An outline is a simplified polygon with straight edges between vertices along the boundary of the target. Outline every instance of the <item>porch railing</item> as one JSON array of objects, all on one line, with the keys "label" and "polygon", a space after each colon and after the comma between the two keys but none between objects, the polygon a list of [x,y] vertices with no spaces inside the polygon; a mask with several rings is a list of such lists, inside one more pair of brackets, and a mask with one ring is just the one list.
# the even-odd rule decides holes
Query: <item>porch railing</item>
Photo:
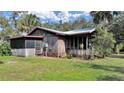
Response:
[{"label": "porch railing", "polygon": [[79,49],[71,49],[69,50],[70,54],[78,56],[85,55],[89,55],[90,54],[90,50],[89,49],[85,50]]}]

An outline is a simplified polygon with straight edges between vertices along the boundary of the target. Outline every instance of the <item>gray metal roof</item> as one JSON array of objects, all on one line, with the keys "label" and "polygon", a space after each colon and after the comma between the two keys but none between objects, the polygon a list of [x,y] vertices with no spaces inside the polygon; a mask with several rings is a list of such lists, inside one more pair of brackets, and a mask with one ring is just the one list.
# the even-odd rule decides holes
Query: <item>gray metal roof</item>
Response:
[{"label": "gray metal roof", "polygon": [[87,28],[83,29],[77,29],[65,32],[64,33],[68,35],[83,34],[90,33],[91,33],[95,31],[95,28]]},{"label": "gray metal roof", "polygon": [[[39,28],[37,29],[42,29],[47,31],[50,32],[60,35],[72,35],[81,34],[85,34],[88,33],[86,34],[91,33],[95,31],[95,28],[91,28],[79,29],[68,31],[65,32],[51,29],[42,27],[37,26],[39,27],[34,27],[36,28],[32,29],[31,34],[35,29]],[[29,34],[30,34],[30,33],[29,32]]]}]

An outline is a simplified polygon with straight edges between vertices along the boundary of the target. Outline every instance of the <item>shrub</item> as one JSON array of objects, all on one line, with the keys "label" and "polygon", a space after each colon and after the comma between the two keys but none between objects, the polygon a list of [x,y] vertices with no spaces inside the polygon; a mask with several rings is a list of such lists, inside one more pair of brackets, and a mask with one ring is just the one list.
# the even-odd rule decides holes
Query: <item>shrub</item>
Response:
[{"label": "shrub", "polygon": [[0,43],[0,56],[8,56],[12,55],[10,45],[8,42],[2,41]]},{"label": "shrub", "polygon": [[68,54],[67,57],[68,59],[72,59],[72,55],[70,54]]},{"label": "shrub", "polygon": [[124,44],[122,43],[118,43],[120,44],[116,44],[116,53],[119,54],[121,49],[124,47]]}]

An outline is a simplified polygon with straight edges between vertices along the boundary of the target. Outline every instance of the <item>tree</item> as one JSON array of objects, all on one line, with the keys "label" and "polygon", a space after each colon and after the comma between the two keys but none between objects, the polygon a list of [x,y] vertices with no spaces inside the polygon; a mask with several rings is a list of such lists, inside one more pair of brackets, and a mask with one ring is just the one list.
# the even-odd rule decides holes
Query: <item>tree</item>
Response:
[{"label": "tree", "polygon": [[23,32],[27,32],[27,33],[31,31],[32,27],[36,26],[40,26],[41,24],[40,20],[36,15],[32,14],[25,14],[27,15],[21,16],[23,17],[19,19],[17,24],[19,24],[17,26],[18,30]]},{"label": "tree", "polygon": [[90,27],[91,25],[90,26],[91,21],[88,21],[84,18],[79,18],[72,23],[72,28],[75,29],[81,29]]},{"label": "tree", "polygon": [[91,21],[87,21],[85,18],[79,17],[81,18],[76,19],[78,20],[72,21],[61,23],[59,25],[59,29],[57,30],[66,31],[77,29],[81,29],[91,27]]},{"label": "tree", "polygon": [[17,31],[17,22],[18,20],[21,16],[22,15],[28,12],[26,11],[12,11],[12,12],[10,16],[10,20],[13,30]]},{"label": "tree", "polygon": [[107,28],[106,28],[102,26],[97,26],[96,31],[97,32],[93,35],[93,39],[91,40],[93,44],[95,51],[95,55],[102,57],[103,57],[107,56],[111,54],[113,50],[115,41],[113,37],[113,34],[107,31]]},{"label": "tree", "polygon": [[6,41],[11,38],[11,37],[16,36],[16,31],[15,33],[11,27],[7,27],[6,26],[5,31],[1,31],[0,34],[1,39],[2,41]]},{"label": "tree", "polygon": [[59,29],[57,30],[64,31],[68,31],[73,29],[72,24],[72,22],[64,22],[63,24],[59,24]]},{"label": "tree", "polygon": [[8,19],[2,16],[0,16],[0,27],[1,29],[0,34],[1,40],[6,40],[4,39],[8,36],[12,36],[13,32],[13,31],[10,25],[8,20],[6,20]]},{"label": "tree", "polygon": [[4,17],[2,16],[0,16],[0,27],[2,31],[5,31],[5,28],[9,26],[8,20]]},{"label": "tree", "polygon": [[93,22],[96,24],[98,24],[103,21],[107,23],[110,23],[112,20],[114,15],[118,15],[119,12],[115,11],[111,12],[112,11],[91,11],[90,13],[93,18]]},{"label": "tree", "polygon": [[[109,31],[113,33],[114,35],[114,37],[116,41],[115,48],[115,52],[117,53],[119,53],[119,51],[123,48],[124,44],[124,12],[121,12],[119,15],[114,18],[112,23],[109,27]],[[118,51],[118,52],[117,52],[117,51]]]}]

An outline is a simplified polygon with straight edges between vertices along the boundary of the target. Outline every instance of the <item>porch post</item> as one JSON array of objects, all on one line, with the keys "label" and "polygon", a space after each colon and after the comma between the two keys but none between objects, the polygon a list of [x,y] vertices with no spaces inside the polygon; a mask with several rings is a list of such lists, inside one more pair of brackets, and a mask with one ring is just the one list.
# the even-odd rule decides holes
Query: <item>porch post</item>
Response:
[{"label": "porch post", "polygon": [[68,41],[69,41],[68,44],[69,44],[69,48],[71,51],[71,39],[70,37]]},{"label": "porch post", "polygon": [[71,51],[71,38],[70,37],[66,40],[68,41],[67,50],[70,55]]},{"label": "porch post", "polygon": [[27,57],[28,56],[27,51],[27,40],[25,38],[25,56]]},{"label": "porch post", "polygon": [[75,37],[73,37],[73,52],[75,55]]},{"label": "porch post", "polygon": [[89,44],[88,39],[88,34],[86,37],[86,55],[89,55],[88,48],[88,42]]},{"label": "porch post", "polygon": [[77,37],[77,53],[78,55],[79,47],[79,37]]},{"label": "porch post", "polygon": [[88,36],[86,36],[86,51],[88,48]]},{"label": "porch post", "polygon": [[83,52],[84,48],[83,50],[84,46],[83,40],[84,42],[83,38],[84,39],[82,35],[82,40],[83,48],[81,50],[81,55],[83,55],[84,50]]},{"label": "porch post", "polygon": [[69,43],[68,45],[69,42],[67,38],[65,40],[65,46],[67,50]]}]

